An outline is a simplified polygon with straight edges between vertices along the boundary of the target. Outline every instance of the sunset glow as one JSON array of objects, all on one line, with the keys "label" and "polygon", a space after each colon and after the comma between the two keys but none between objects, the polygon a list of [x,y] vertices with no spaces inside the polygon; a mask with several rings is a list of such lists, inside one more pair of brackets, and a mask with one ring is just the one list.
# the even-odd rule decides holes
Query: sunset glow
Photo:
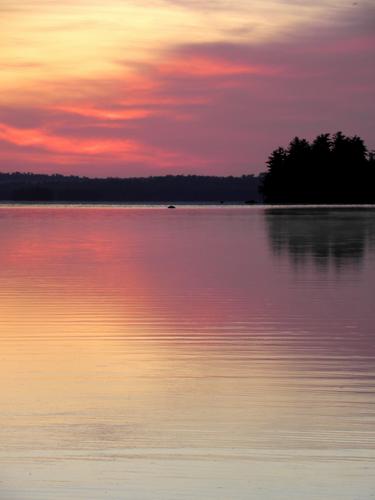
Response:
[{"label": "sunset glow", "polygon": [[191,0],[118,0],[98,1],[22,0],[16,3],[6,0],[0,5],[0,171],[27,171],[100,176],[115,175],[126,176],[174,173],[241,174],[264,171],[264,163],[270,151],[296,134],[311,136],[320,132],[342,130],[348,134],[358,133],[373,148],[374,109],[373,96],[375,38],[373,28],[375,13],[372,2],[321,0],[313,2],[242,0],[234,4],[225,0],[204,3]]}]

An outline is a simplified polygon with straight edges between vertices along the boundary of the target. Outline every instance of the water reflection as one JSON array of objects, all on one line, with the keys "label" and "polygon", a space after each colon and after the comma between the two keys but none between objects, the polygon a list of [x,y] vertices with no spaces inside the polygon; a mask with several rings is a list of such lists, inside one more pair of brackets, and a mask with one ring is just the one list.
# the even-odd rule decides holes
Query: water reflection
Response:
[{"label": "water reflection", "polygon": [[[329,225],[340,237],[323,232],[331,247],[337,240],[362,240],[362,249],[344,262],[347,270],[355,262],[351,276],[341,272],[339,281],[326,272],[315,272],[314,266],[301,265],[299,273],[291,273],[288,260],[281,260],[269,251],[271,233],[277,242],[303,238],[307,260],[314,254],[310,224],[305,222],[311,211],[273,212],[262,208],[183,208],[173,211],[157,208],[29,208],[0,208],[0,233],[5,236],[0,247],[0,377],[2,381],[0,419],[0,498],[23,500],[100,500],[104,498],[142,500],[187,498],[249,500],[305,500],[371,498],[374,452],[375,395],[373,389],[375,358],[373,288],[375,277],[372,243],[374,212],[359,213],[341,212],[321,218],[320,226]],[[283,242],[281,254],[290,255],[288,244]],[[334,258],[328,256],[325,270]]]},{"label": "water reflection", "polygon": [[363,208],[271,208],[265,211],[269,238],[273,252],[277,255],[282,256],[287,255],[295,266],[307,265],[311,260],[316,267],[324,270],[330,267],[340,268],[357,266],[362,263],[365,253],[369,250],[374,249],[375,237],[375,209]]}]

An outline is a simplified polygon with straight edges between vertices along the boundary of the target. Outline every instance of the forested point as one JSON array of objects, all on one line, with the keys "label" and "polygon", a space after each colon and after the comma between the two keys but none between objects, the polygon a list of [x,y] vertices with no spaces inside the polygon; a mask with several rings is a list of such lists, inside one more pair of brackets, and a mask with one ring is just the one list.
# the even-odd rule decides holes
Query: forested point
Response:
[{"label": "forested point", "polygon": [[281,147],[275,150],[270,156],[267,163],[268,168],[260,188],[266,203],[313,204],[338,204],[375,203],[375,151],[369,151],[361,138],[357,136],[347,137],[341,131],[332,136],[328,134],[321,134],[310,144],[306,139],[294,138],[286,149]]},{"label": "forested point", "polygon": [[178,175],[126,178],[91,178],[87,177],[22,173],[0,173],[0,202],[79,202],[110,203],[175,202],[250,203],[263,202],[273,204],[352,204],[375,203],[375,151],[369,151],[361,138],[357,136],[349,137],[339,132],[333,135],[323,133],[310,143],[306,139],[294,138],[287,148],[279,148],[273,151],[268,160],[266,173],[258,175],[228,176]]},{"label": "forested point", "polygon": [[261,197],[259,193],[260,176],[246,175],[239,177],[226,177],[187,175],[173,175],[138,178],[93,178],[73,176],[32,174],[28,173],[0,173],[0,200],[12,202],[92,202],[97,203],[168,202],[211,202],[215,203],[226,202],[239,203],[260,201]]}]

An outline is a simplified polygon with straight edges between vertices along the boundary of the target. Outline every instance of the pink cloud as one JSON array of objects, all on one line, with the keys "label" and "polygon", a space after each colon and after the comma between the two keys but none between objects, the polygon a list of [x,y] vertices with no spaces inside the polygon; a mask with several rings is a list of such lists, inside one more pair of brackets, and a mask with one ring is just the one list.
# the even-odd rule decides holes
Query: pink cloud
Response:
[{"label": "pink cloud", "polygon": [[93,155],[105,153],[115,153],[132,154],[137,153],[141,149],[139,145],[133,141],[127,140],[120,141],[116,140],[87,139],[85,140],[74,138],[60,136],[47,132],[42,129],[20,129],[8,126],[4,124],[0,124],[0,139],[21,147],[28,146],[35,147],[52,152],[63,153],[68,153],[86,155]]},{"label": "pink cloud", "polygon": [[[182,162],[198,160],[188,156],[186,158],[172,151],[164,150],[155,147],[151,147],[131,139],[113,139],[93,138],[89,139],[64,136],[48,132],[42,129],[30,129],[11,127],[0,123],[0,140],[18,148],[26,148],[28,157],[36,159],[58,163],[80,162],[85,163],[93,158],[100,158],[102,162],[110,160],[115,155],[116,162],[143,163],[149,164],[155,162],[164,168],[170,167]],[[47,157],[43,157],[43,153],[48,153]]]}]

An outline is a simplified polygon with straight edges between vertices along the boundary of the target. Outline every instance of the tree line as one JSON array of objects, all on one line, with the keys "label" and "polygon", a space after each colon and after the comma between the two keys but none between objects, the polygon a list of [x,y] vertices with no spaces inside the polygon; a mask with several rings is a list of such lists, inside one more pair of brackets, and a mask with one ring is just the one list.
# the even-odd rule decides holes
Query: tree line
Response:
[{"label": "tree line", "polygon": [[242,203],[246,201],[260,201],[259,187],[260,177],[252,175],[246,175],[239,177],[229,176],[225,177],[190,175],[171,175],[150,177],[128,178],[93,178],[73,176],[33,174],[31,173],[0,173],[0,200],[13,202],[90,202],[105,203],[158,202],[222,202]]}]

